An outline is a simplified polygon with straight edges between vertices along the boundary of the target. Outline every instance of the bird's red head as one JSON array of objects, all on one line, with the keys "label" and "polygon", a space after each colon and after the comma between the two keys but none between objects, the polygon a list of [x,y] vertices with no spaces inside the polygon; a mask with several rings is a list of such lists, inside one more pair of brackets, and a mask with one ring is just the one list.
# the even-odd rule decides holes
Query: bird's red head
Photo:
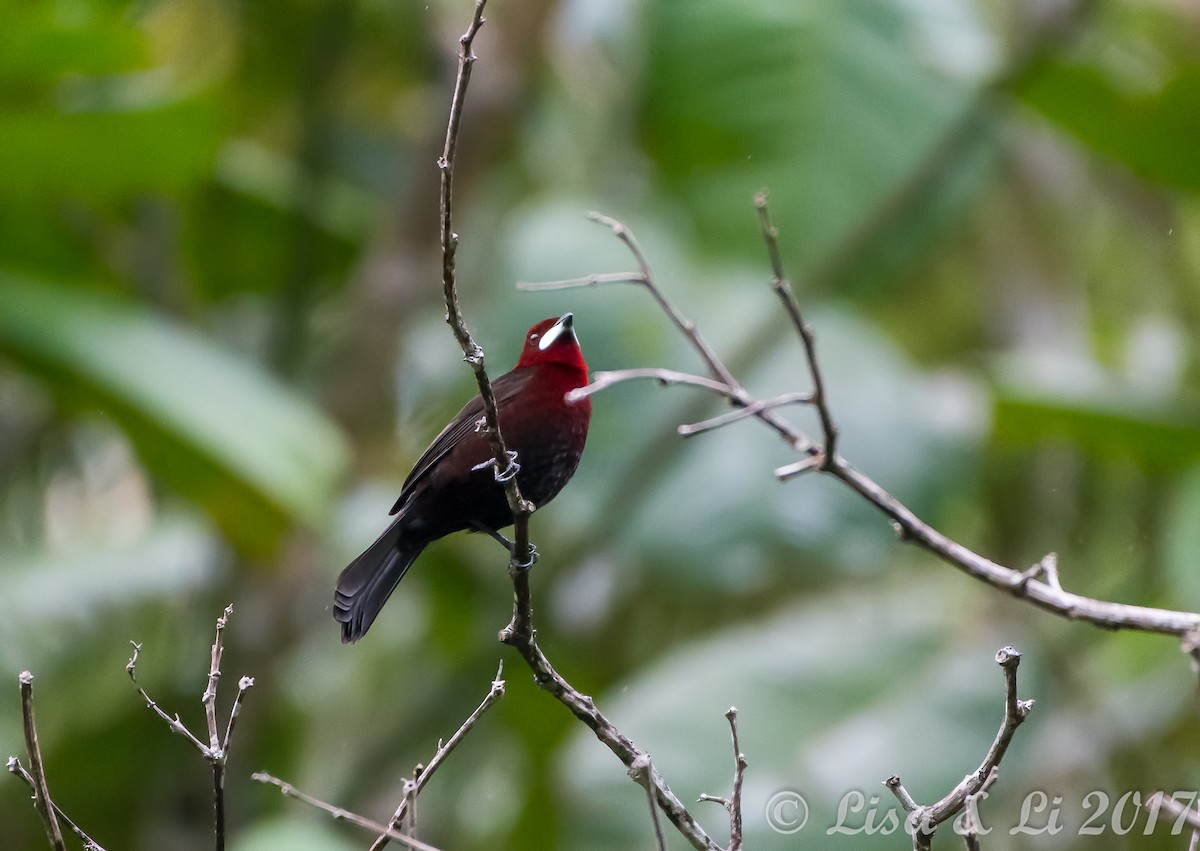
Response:
[{"label": "bird's red head", "polygon": [[567,313],[558,318],[548,318],[534,325],[526,335],[525,343],[516,367],[520,368],[543,364],[554,363],[576,368],[586,374],[587,368],[573,328],[573,314]]}]

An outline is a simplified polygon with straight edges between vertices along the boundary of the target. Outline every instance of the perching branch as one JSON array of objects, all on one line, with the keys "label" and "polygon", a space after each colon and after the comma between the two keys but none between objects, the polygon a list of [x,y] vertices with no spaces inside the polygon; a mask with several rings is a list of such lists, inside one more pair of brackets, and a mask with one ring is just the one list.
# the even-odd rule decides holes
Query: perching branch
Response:
[{"label": "perching branch", "polygon": [[903,785],[898,775],[893,775],[884,782],[905,810],[912,825],[913,845],[914,851],[928,851],[936,828],[962,811],[968,800],[980,794],[991,783],[1017,728],[1026,718],[1034,702],[1020,700],[1017,695],[1017,669],[1022,655],[1011,645],[1000,649],[994,657],[1003,670],[1006,687],[1006,694],[1003,719],[994,741],[979,767],[961,781],[942,799],[931,805],[919,805]]},{"label": "perching branch", "polygon": [[[1044,559],[1035,569],[1017,570],[989,560],[935,530],[865,474],[836,453],[837,427],[830,410],[813,336],[803,319],[779,259],[776,230],[770,219],[765,193],[755,198],[773,272],[772,284],[803,342],[813,388],[809,401],[816,408],[822,429],[822,442],[815,441],[764,401],[755,399],[739,382],[724,379],[730,372],[704,341],[693,324],[681,316],[654,281],[644,256],[626,226],[612,218],[593,214],[592,218],[609,226],[634,257],[641,271],[541,283],[521,283],[520,288],[530,290],[586,287],[610,283],[633,283],[647,290],[710,368],[711,380],[659,369],[637,369],[595,374],[590,385],[571,392],[572,399],[586,397],[619,382],[636,378],[654,378],[665,384],[681,383],[701,387],[728,399],[734,407],[763,422],[803,457],[774,471],[782,481],[812,470],[827,473],[851,489],[892,521],[902,540],[917,544],[973,578],[1058,615],[1112,629],[1130,629],[1183,636],[1193,631],[1200,636],[1200,614],[1123,604],[1081,596],[1063,590],[1053,563]],[[707,431],[742,417],[708,425]]]},{"label": "perching branch", "polygon": [[[443,290],[447,320],[475,376],[484,408],[487,437],[493,451],[497,480],[502,480],[514,522],[514,542],[508,568],[514,591],[513,614],[509,624],[500,632],[500,640],[516,649],[534,673],[535,681],[578,716],[631,770],[636,762],[649,759],[596,708],[593,700],[575,689],[554,669],[537,644],[533,620],[528,568],[534,561],[528,533],[528,519],[535,507],[521,496],[515,476],[509,475],[512,459],[502,438],[494,396],[484,363],[483,351],[468,332],[459,305],[455,268],[458,239],[452,228],[452,198],[455,150],[465,94],[473,61],[472,43],[482,23],[485,0],[476,0],[475,17],[460,41],[459,62],[443,154],[438,163],[441,174],[440,209]],[[711,840],[648,762],[644,778],[660,808],[696,848],[718,851],[719,846]],[[736,389],[736,380],[724,369],[694,329],[694,325],[660,301],[682,333],[690,335],[701,354],[707,353],[706,364],[722,384]],[[643,278],[652,293],[657,292],[650,278],[650,271],[632,235],[612,219],[600,217],[628,247],[638,261]],[[759,412],[759,418],[776,418],[775,412],[765,409]],[[754,402],[743,389],[739,400],[745,405]]]},{"label": "perching branch", "polygon": [[[505,694],[505,683],[502,678],[503,662],[501,661],[488,693],[480,704],[452,736],[443,744],[440,740],[434,755],[427,765],[416,767],[413,778],[405,781],[403,798],[388,824],[389,831],[399,831],[415,804],[417,796],[440,766],[461,741],[473,728],[483,714]],[[369,851],[379,851],[387,845],[391,833],[381,833],[371,847]]]},{"label": "perching branch", "polygon": [[472,367],[483,404],[486,426],[484,433],[493,451],[496,479],[503,484],[514,522],[514,542],[510,562],[513,571],[533,563],[528,531],[528,519],[535,507],[522,496],[514,474],[520,463],[509,453],[501,433],[495,398],[485,364],[484,352],[467,329],[458,299],[456,269],[457,234],[453,231],[452,216],[454,171],[459,129],[467,87],[476,57],[473,51],[474,39],[485,21],[483,14],[486,0],[476,0],[474,16],[468,28],[459,41],[458,67],[443,152],[437,163],[440,173],[440,237],[442,253],[442,281],[447,320],[463,352],[464,360]]},{"label": "perching branch", "polygon": [[210,654],[210,670],[202,700],[205,710],[209,742],[205,744],[184,725],[179,715],[170,716],[152,699],[139,683],[136,676],[136,666],[142,647],[141,643],[131,642],[134,649],[126,669],[133,685],[148,707],[166,723],[172,731],[183,736],[195,746],[212,767],[213,777],[214,821],[215,848],[220,851],[224,850],[226,833],[224,784],[226,766],[232,735],[246,692],[255,684],[252,677],[242,676],[223,735],[218,727],[216,705],[217,687],[221,674],[220,665],[223,654],[223,633],[233,609],[232,604],[226,607],[216,623],[215,637]]},{"label": "perching branch", "polygon": [[649,755],[640,749],[597,708],[593,699],[574,688],[551,664],[537,643],[529,597],[528,570],[513,574],[517,591],[512,622],[500,634],[501,641],[514,647],[533,671],[536,683],[569,709],[575,716],[591,729],[598,739],[618,757],[630,773],[631,778],[641,785],[651,787],[658,807],[693,847],[705,851],[723,851],[720,847],[702,828],[649,761]]}]

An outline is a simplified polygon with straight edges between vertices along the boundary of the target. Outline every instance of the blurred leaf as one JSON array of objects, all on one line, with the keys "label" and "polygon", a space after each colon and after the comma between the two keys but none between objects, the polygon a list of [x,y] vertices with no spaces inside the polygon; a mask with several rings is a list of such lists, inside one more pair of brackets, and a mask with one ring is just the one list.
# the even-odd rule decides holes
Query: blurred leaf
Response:
[{"label": "blurred leaf", "polygon": [[[885,798],[881,780],[899,771],[916,795],[942,794],[976,766],[990,744],[1002,712],[1003,680],[992,658],[1001,641],[977,632],[968,640],[946,641],[946,626],[954,609],[945,582],[899,588],[892,584],[885,594],[830,595],[745,626],[724,630],[672,650],[597,702],[637,744],[653,753],[655,765],[685,802],[703,792],[727,796],[733,757],[723,712],[738,705],[741,748],[749,760],[743,810],[748,847],[796,848],[796,838],[772,830],[767,823],[768,801],[778,790],[800,790],[812,811],[803,848],[896,848],[896,836],[826,837],[825,828],[836,823],[837,802],[850,789]],[[646,844],[647,817],[634,803],[641,792],[589,730],[575,731],[557,763],[567,791],[572,835],[588,837],[590,848],[628,848]],[[726,814],[718,808],[689,807],[716,838],[728,831]],[[925,732],[936,731],[937,748],[929,747]],[[881,812],[895,806],[889,798],[882,800]]]},{"label": "blurred leaf", "polygon": [[0,81],[37,81],[67,72],[90,73],[113,73],[132,69],[145,60],[147,52],[144,35],[126,22],[104,19],[98,14],[89,15],[75,24],[63,22],[65,16],[51,4],[6,3],[4,7],[4,26],[0,28]]},{"label": "blurred leaf", "polygon": [[218,102],[201,97],[144,107],[73,112],[69,113],[44,109],[0,113],[0,173],[5,175],[4,186],[7,193],[36,194],[61,192],[88,197],[123,197],[133,192],[179,188],[208,173],[220,131]]},{"label": "blurred leaf", "polygon": [[1194,467],[1190,472],[1182,477],[1177,488],[1164,525],[1163,545],[1166,572],[1174,590],[1172,600],[1175,605],[1192,610],[1200,609],[1200,467]]},{"label": "blurred leaf", "polygon": [[120,423],[133,439],[144,462],[155,474],[200,504],[239,545],[260,551],[271,546],[279,533],[292,521],[320,524],[344,464],[345,448],[338,432],[320,413],[247,362],[233,357],[201,338],[133,304],[89,290],[0,273],[0,349],[49,381],[63,403],[97,408]]},{"label": "blurred leaf", "polygon": [[[912,261],[962,204],[982,187],[990,161],[977,155],[992,146],[988,122],[975,120],[977,85],[995,52],[991,39],[965,5],[861,0],[849,3],[781,2],[657,2],[649,7],[650,51],[641,116],[645,142],[670,187],[682,195],[709,249],[761,252],[749,203],[754,189],[770,188],[776,220],[786,232],[804,236],[784,244],[784,252],[798,259],[792,273],[809,272],[831,263],[864,278]],[[965,63],[949,54],[967,48],[974,59]]]},{"label": "blurred leaf", "polygon": [[301,165],[298,161],[246,140],[232,140],[223,145],[217,160],[215,179],[232,191],[254,198],[278,210],[297,216],[306,216],[316,225],[329,233],[349,241],[358,241],[367,233],[384,208],[373,195],[346,181],[327,176],[322,186],[312,190],[324,200],[319,206],[304,207],[301,203],[304,196],[297,188],[303,178]]},{"label": "blurred leaf", "polygon": [[1192,192],[1200,192],[1200,108],[1200,63],[1182,64],[1174,68],[1172,76],[1156,90],[1132,92],[1122,87],[1103,69],[1089,65],[1047,62],[1017,88],[1024,101],[1095,150],[1120,162],[1143,178]]},{"label": "blurred leaf", "polygon": [[0,670],[16,671],[29,664],[29,659],[71,655],[71,630],[59,628],[70,622],[85,623],[106,608],[128,608],[143,600],[179,595],[211,581],[221,550],[213,533],[195,518],[168,516],[140,539],[125,545],[104,545],[92,543],[75,551],[31,554],[4,552],[5,569],[0,572],[0,597],[10,603],[10,614],[0,624]]},{"label": "blurred leaf", "polygon": [[[858,572],[878,563],[894,545],[894,533],[868,505],[827,480],[809,477],[783,485],[773,480],[772,469],[795,458],[773,435],[756,423],[746,422],[690,439],[674,438],[679,460],[629,522],[637,552],[628,556],[629,569],[677,574],[677,581],[747,588],[784,573],[796,582],[795,565],[765,555],[778,546],[793,556],[800,550],[824,556],[806,567],[827,574],[830,560]],[[968,382],[939,381],[921,372],[872,324],[844,312],[814,312],[810,319],[820,332],[822,362],[834,412],[842,434],[842,451],[861,468],[896,492],[919,514],[931,509],[945,493],[955,491],[972,468],[971,453],[984,413],[978,390]],[[808,379],[800,365],[797,341],[787,340],[771,349],[767,360],[743,379],[761,397],[806,388]],[[779,413],[813,435],[820,428],[809,410],[796,405]],[[670,407],[650,395],[665,392],[648,384],[623,391],[629,397],[638,392],[648,405]],[[723,317],[736,316],[737,306],[711,302],[717,315],[699,325],[712,328]],[[931,456],[958,463],[929,465]],[[725,410],[715,401],[706,416]],[[664,423],[662,433],[671,434],[676,423]],[[636,425],[644,433],[647,414]]]},{"label": "blurred leaf", "polygon": [[1159,413],[1123,408],[1107,403],[1026,396],[1000,389],[996,396],[994,436],[997,441],[1011,445],[1026,446],[1054,439],[1068,440],[1097,459],[1105,460],[1120,458],[1132,460],[1150,470],[1171,472],[1200,459],[1200,428],[1191,420],[1166,412]]}]

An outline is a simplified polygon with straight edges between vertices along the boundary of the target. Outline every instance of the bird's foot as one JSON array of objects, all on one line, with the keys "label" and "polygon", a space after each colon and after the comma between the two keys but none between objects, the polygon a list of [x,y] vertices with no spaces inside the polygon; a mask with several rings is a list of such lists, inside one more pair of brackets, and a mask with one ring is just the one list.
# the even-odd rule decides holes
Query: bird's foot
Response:
[{"label": "bird's foot", "polygon": [[[516,544],[496,530],[477,522],[472,525],[478,531],[484,532],[497,541],[508,551],[511,557],[515,558]],[[527,569],[532,568],[539,558],[539,554],[535,545],[530,541],[527,561],[515,563],[519,569]]]},{"label": "bird's foot", "polygon": [[[495,472],[495,480],[500,483],[503,484],[514,478],[520,470],[520,465],[517,461],[517,452],[513,450],[506,450],[507,460],[507,464],[504,470]],[[490,467],[494,470],[497,470],[496,458],[491,458],[472,467],[472,471],[477,471]]]},{"label": "bird's foot", "polygon": [[515,565],[518,569],[525,570],[531,569],[537,562],[539,558],[539,554],[535,545],[531,541],[528,551],[528,560],[525,562],[516,562]]}]

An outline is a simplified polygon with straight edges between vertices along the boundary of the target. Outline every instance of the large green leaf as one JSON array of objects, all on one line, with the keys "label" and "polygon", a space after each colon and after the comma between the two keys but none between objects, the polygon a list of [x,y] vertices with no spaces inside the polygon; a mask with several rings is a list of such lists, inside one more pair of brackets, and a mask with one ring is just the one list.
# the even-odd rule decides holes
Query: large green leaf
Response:
[{"label": "large green leaf", "polygon": [[6,192],[32,195],[61,192],[87,197],[127,197],[131,192],[175,189],[207,176],[219,137],[220,125],[217,101],[200,96],[184,100],[160,102],[137,108],[90,109],[72,112],[43,108],[0,113],[0,168]]},{"label": "large green leaf", "polygon": [[1200,112],[1200,63],[1180,65],[1172,76],[1160,86],[1149,91],[1131,91],[1103,69],[1092,65],[1051,62],[1042,65],[1019,89],[1020,96],[1034,108],[1093,149],[1120,162],[1139,175],[1153,181],[1189,191],[1200,192]]},{"label": "large green leaf", "polygon": [[7,3],[4,9],[4,26],[0,28],[0,82],[39,82],[61,73],[113,73],[131,70],[145,61],[148,53],[145,36],[120,15],[119,10],[106,10],[103,14],[94,9],[72,21],[52,4],[29,4]]},{"label": "large green leaf", "polygon": [[[860,277],[910,263],[953,213],[980,188],[988,171],[991,134],[978,100],[980,82],[995,52],[990,37],[968,8],[958,4],[857,0],[845,3],[760,1],[695,3],[685,0],[650,4],[648,14],[650,38],[640,130],[659,172],[688,207],[709,247],[758,251],[750,202],[754,189],[770,188],[777,220],[787,233],[804,235],[785,244],[793,274],[823,270]],[[965,63],[946,53],[949,43],[966,47],[973,60]]]},{"label": "large green leaf", "polygon": [[1180,413],[1140,410],[1098,400],[1090,401],[1025,395],[1000,389],[996,397],[994,435],[999,442],[1017,445],[1028,445],[1055,439],[1069,441],[1097,458],[1132,460],[1150,470],[1174,471],[1200,460],[1200,427]]},{"label": "large green leaf", "polygon": [[145,463],[154,474],[203,506],[231,537],[243,547],[262,551],[290,522],[320,523],[345,459],[345,448],[339,432],[313,407],[243,359],[235,358],[202,338],[134,304],[90,290],[0,272],[0,349],[46,380],[64,404],[95,409],[119,423],[133,439]]}]

